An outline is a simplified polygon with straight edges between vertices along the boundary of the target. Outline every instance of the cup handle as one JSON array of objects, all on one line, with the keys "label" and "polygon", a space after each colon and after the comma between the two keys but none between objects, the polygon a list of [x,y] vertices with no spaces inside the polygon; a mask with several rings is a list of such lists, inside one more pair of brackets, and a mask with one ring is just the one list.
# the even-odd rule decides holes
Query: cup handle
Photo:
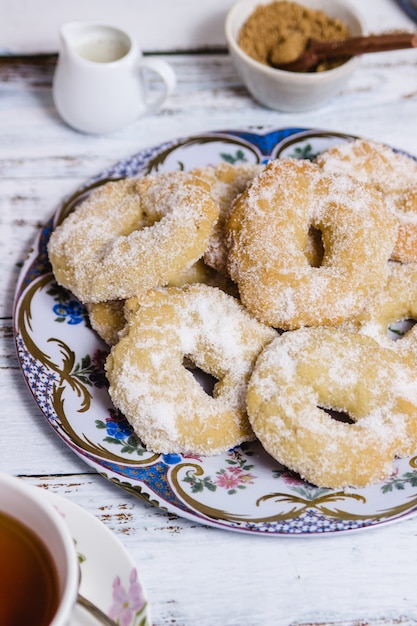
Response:
[{"label": "cup handle", "polygon": [[155,111],[161,107],[162,105],[172,93],[174,91],[177,81],[176,75],[172,67],[166,62],[160,59],[150,58],[142,58],[139,63],[139,67],[142,74],[143,81],[146,93],[148,91],[146,81],[145,72],[142,70],[149,70],[157,74],[161,79],[163,84],[162,91],[154,99],[146,101],[146,109],[148,112]]}]

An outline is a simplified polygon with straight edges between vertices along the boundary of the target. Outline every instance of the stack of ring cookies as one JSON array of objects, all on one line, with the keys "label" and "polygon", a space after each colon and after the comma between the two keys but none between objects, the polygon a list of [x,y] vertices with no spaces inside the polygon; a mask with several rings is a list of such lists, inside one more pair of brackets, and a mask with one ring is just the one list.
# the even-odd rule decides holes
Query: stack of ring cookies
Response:
[{"label": "stack of ring cookies", "polygon": [[55,279],[85,304],[93,330],[110,346],[106,369],[112,403],[123,413],[144,445],[155,453],[215,455],[256,437],[272,457],[316,486],[332,488],[363,487],[387,478],[395,458],[417,454],[417,331],[412,327],[398,342],[389,337],[393,323],[417,318],[417,162],[373,141],[355,140],[329,149],[312,161],[283,158],[261,165],[220,165],[107,182],[92,192],[53,232],[47,248]]}]

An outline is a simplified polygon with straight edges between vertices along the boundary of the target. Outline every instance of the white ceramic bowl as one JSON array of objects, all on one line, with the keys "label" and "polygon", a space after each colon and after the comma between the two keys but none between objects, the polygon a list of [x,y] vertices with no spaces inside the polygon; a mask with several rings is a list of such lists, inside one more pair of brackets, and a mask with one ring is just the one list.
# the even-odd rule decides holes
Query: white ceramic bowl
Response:
[{"label": "white ceramic bowl", "polygon": [[[333,69],[315,73],[298,73],[280,70],[268,66],[254,60],[241,49],[237,42],[238,36],[242,26],[258,5],[263,4],[269,4],[272,0],[237,0],[228,12],[225,23],[225,33],[229,51],[240,77],[253,97],[266,107],[277,110],[288,112],[296,112],[309,110],[319,107],[329,100],[343,88],[359,62],[359,57],[353,57],[343,64]],[[331,17],[341,19],[347,26],[351,36],[359,36],[365,34],[365,28],[362,19],[355,9],[345,0],[300,0],[299,3],[308,8],[322,10]]]}]

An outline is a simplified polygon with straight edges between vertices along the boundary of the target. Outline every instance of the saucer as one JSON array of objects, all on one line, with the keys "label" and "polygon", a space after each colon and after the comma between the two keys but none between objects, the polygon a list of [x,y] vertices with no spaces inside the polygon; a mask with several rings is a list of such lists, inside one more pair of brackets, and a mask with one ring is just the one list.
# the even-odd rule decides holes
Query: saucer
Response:
[{"label": "saucer", "polygon": [[[72,535],[80,564],[81,574],[80,593],[118,623],[128,626],[151,626],[147,597],[139,577],[136,564],[112,532],[94,516],[69,500],[45,490],[45,495],[66,521]],[[97,626],[97,622],[81,607],[76,605],[69,626]]]}]

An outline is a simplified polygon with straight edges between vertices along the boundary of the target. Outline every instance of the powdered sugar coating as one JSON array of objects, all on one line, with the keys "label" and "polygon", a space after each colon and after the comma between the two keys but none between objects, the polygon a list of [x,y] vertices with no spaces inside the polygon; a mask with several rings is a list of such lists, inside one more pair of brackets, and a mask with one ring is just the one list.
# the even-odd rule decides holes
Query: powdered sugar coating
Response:
[{"label": "powdered sugar coating", "polygon": [[[86,308],[88,313],[91,326],[106,343],[111,346],[116,344],[119,340],[121,334],[125,328],[126,322],[125,312],[126,312],[125,300],[109,300],[109,301],[94,303],[86,303]],[[178,287],[186,284],[201,283],[218,287],[233,296],[237,296],[237,288],[228,276],[221,274],[204,263],[202,259],[200,259],[189,268],[181,271],[178,275],[171,279],[168,286],[174,286]]]},{"label": "powdered sugar coating", "polygon": [[404,262],[417,262],[417,161],[410,156],[397,152],[385,145],[371,140],[358,139],[351,142],[347,142],[330,148],[316,157],[316,163],[327,173],[343,173],[348,174],[363,182],[373,185],[383,193],[390,209],[400,222],[397,241],[392,254],[392,259]]},{"label": "powdered sugar coating", "polygon": [[[408,450],[417,450],[417,383],[411,366],[396,353],[379,345],[368,337],[334,328],[321,327],[296,330],[283,334],[266,347],[258,359],[248,386],[247,407],[252,428],[267,451],[280,462],[298,473],[306,480],[322,487],[341,488],[348,486],[362,487],[381,480],[390,474],[394,457],[404,452],[404,442],[408,443]],[[331,418],[326,409],[347,413],[354,423],[345,423]]]},{"label": "powdered sugar coating", "polygon": [[393,341],[388,336],[389,325],[398,322],[411,319],[417,320],[417,263],[406,264],[390,261],[388,265],[388,276],[386,282],[381,290],[358,316],[349,323],[348,328],[362,333],[372,337],[382,345],[394,349],[404,349],[406,344],[408,349],[414,349],[415,345],[410,336],[415,335],[415,331],[405,335],[404,339]]},{"label": "powdered sugar coating", "polygon": [[182,172],[171,172],[157,176],[128,179],[107,183],[96,190],[52,233],[48,247],[49,256],[57,282],[69,289],[83,302],[98,302],[127,298],[153,287],[167,284],[181,271],[195,263],[203,255],[219,210],[211,195],[208,187],[202,180]]},{"label": "powdered sugar coating", "polygon": [[[373,187],[364,185],[344,174],[326,175],[318,166],[306,161],[284,159],[271,162],[236,201],[228,222],[229,256],[228,264],[231,277],[237,282],[241,298],[245,306],[262,321],[275,327],[288,330],[303,326],[336,325],[358,313],[371,295],[379,291],[386,279],[387,266],[397,235],[398,223],[386,206],[381,193]],[[305,252],[311,226],[320,231],[322,235],[324,254],[320,267],[312,267]]]},{"label": "powdered sugar coating", "polygon": [[[161,453],[177,452],[210,455],[217,454],[254,437],[246,416],[246,386],[253,365],[263,346],[276,336],[276,332],[255,320],[235,299],[216,288],[200,284],[150,291],[144,298],[129,301],[128,328],[123,338],[112,350],[107,361],[107,375],[110,383],[109,392],[115,406],[122,411],[148,449]],[[217,379],[212,396],[207,394],[184,364],[185,359]]]},{"label": "powdered sugar coating", "polygon": [[227,275],[227,249],[225,239],[225,226],[231,211],[233,202],[239,194],[243,192],[249,183],[263,170],[264,166],[259,164],[241,163],[233,165],[223,162],[217,165],[198,168],[190,172],[205,181],[210,187],[211,192],[219,207],[219,217],[214,228],[204,255],[205,262],[211,267],[222,273]]},{"label": "powdered sugar coating", "polygon": [[[343,325],[344,329],[362,334],[372,338],[382,346],[399,354],[415,368],[417,368],[417,325],[410,324],[411,320],[417,320],[417,263],[402,264],[391,260],[388,264],[388,277],[386,283],[380,292],[372,299],[364,310],[353,320]],[[401,322],[405,322],[399,332],[390,332],[390,327]],[[403,449],[407,452],[407,446]]]}]

